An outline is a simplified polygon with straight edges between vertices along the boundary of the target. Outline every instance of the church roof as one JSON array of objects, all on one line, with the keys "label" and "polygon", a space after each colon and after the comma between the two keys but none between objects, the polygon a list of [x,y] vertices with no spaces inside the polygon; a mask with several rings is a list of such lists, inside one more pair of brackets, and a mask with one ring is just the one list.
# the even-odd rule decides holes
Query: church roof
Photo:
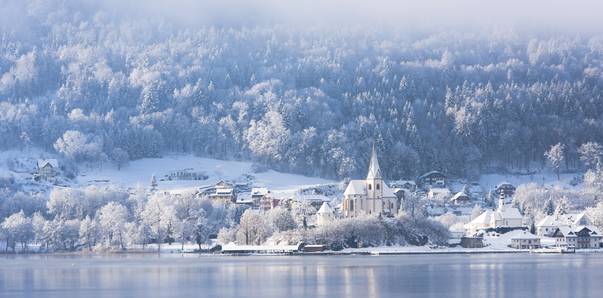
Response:
[{"label": "church roof", "polygon": [[523,218],[517,208],[509,206],[504,207],[506,208],[500,208],[493,213],[494,216],[496,220],[515,219],[521,219]]},{"label": "church roof", "polygon": [[373,144],[372,150],[369,168],[368,170],[367,179],[383,179],[380,169],[378,161],[377,154],[375,148]]},{"label": "church roof", "polygon": [[362,194],[362,195],[366,194],[366,190],[365,181],[363,180],[351,180],[348,185],[344,193],[344,195],[357,195]]},{"label": "church roof", "polygon": [[490,223],[491,221],[492,213],[494,213],[490,210],[486,210],[480,215],[474,219],[468,224],[473,225],[486,225]]}]

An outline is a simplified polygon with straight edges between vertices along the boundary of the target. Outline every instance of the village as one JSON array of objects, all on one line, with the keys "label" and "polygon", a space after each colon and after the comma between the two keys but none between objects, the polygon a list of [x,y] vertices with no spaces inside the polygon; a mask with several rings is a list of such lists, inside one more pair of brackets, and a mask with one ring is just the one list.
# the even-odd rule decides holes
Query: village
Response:
[{"label": "village", "polygon": [[[535,219],[522,213],[514,200],[517,186],[503,181],[487,190],[477,181],[450,178],[440,171],[431,171],[413,179],[387,181],[381,172],[377,152],[374,147],[370,153],[369,165],[365,179],[329,183],[311,184],[285,189],[257,183],[253,175],[246,173],[234,179],[214,179],[215,183],[208,184],[210,173],[191,168],[168,171],[159,176],[152,175],[145,196],[160,196],[171,202],[186,200],[204,201],[239,214],[247,212],[265,220],[271,213],[283,212],[293,220],[291,227],[301,230],[320,232],[332,228],[336,223],[360,221],[364,222],[371,218],[386,223],[402,216],[426,218],[445,227],[446,241],[435,244],[431,241],[414,243],[406,241],[406,245],[364,241],[336,246],[319,241],[295,242],[298,237],[269,237],[261,241],[241,241],[235,237],[225,240],[220,238],[216,230],[208,236],[207,244],[211,251],[229,254],[254,253],[436,253],[455,252],[559,252],[592,251],[600,248],[602,244],[600,232],[586,212],[571,211],[562,202],[539,218]],[[49,186],[53,189],[70,189],[58,159],[38,159],[35,164],[36,169],[29,179],[34,183]],[[109,179],[91,178],[86,183],[94,187],[111,185]],[[130,196],[134,195],[134,188],[129,188]],[[169,189],[166,185],[178,185]]]}]

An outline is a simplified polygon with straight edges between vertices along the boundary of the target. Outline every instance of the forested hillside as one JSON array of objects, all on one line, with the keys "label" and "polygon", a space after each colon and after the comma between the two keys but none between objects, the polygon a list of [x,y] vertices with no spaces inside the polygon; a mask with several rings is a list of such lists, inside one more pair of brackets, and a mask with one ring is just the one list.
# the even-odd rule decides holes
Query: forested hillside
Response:
[{"label": "forested hillside", "polygon": [[168,152],[189,152],[212,158],[254,160],[280,170],[329,177],[351,177],[365,174],[371,144],[375,141],[383,158],[382,169],[388,178],[412,177],[425,170],[438,169],[457,176],[473,175],[481,171],[526,170],[545,165],[544,152],[557,143],[565,144],[565,167],[579,167],[578,148],[588,141],[603,143],[603,34],[540,33],[510,30],[484,30],[462,33],[455,31],[412,31],[401,28],[358,27],[321,29],[286,24],[185,26],[160,19],[118,17],[92,4],[74,6],[75,1],[8,1],[0,26],[0,150],[33,146],[60,153],[76,162],[115,161],[160,156]]}]

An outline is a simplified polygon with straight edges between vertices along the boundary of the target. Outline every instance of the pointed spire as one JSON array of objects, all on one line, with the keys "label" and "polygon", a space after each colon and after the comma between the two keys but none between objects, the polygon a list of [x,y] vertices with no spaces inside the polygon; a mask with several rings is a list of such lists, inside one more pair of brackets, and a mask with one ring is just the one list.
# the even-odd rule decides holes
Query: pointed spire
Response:
[{"label": "pointed spire", "polygon": [[372,151],[369,168],[368,172],[367,179],[382,179],[382,177],[377,157],[376,148],[375,150],[375,146],[373,143]]}]

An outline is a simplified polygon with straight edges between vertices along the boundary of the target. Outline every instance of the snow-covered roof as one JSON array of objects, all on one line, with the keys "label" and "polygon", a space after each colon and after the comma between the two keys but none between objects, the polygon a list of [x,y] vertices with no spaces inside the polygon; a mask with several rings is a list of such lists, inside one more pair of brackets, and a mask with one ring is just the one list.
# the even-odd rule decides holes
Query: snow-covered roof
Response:
[{"label": "snow-covered roof", "polygon": [[253,195],[260,195],[264,196],[268,194],[269,192],[269,190],[267,188],[263,187],[259,188],[252,188],[251,193]]},{"label": "snow-covered roof", "polygon": [[215,193],[218,194],[231,194],[233,193],[233,189],[231,188],[216,188]]},{"label": "snow-covered roof", "polygon": [[428,172],[424,174],[419,177],[420,179],[428,177],[428,176],[437,175],[444,177],[447,177],[442,172],[436,171],[432,171]]},{"label": "snow-covered roof", "polygon": [[548,215],[539,221],[536,225],[538,227],[555,227],[564,226],[579,225],[582,223],[588,223],[589,221],[585,213],[569,213],[571,214],[552,215]]},{"label": "snow-covered roof", "polygon": [[383,197],[388,198],[396,197],[395,193],[396,191],[396,190],[391,188],[384,183],[383,184]]},{"label": "snow-covered roof", "polygon": [[468,224],[470,225],[486,225],[490,224],[493,211],[489,210],[486,210],[480,215],[474,219]]},{"label": "snow-covered roof", "polygon": [[496,186],[496,190],[497,189],[504,187],[509,187],[509,186],[514,188],[516,187],[512,184],[508,182],[505,181],[500,183]]},{"label": "snow-covered roof", "polygon": [[372,149],[370,162],[367,177],[367,179],[383,179],[380,169],[378,161],[377,155],[374,144],[372,148]]},{"label": "snow-covered roof", "polygon": [[500,208],[494,213],[496,217],[497,220],[512,219],[522,219],[523,217],[517,208],[509,206],[505,206],[504,208]]},{"label": "snow-covered roof", "polygon": [[585,228],[591,231],[591,236],[601,236],[600,232],[599,231],[595,226],[589,225],[580,225],[582,226],[577,226],[574,230],[574,232],[577,232],[582,230]]},{"label": "snow-covered roof", "polygon": [[327,202],[323,202],[322,206],[320,208],[317,212],[317,214],[334,214],[334,212],[332,208],[331,208]]},{"label": "snow-covered roof", "polygon": [[344,195],[362,195],[366,194],[366,185],[364,180],[351,180],[346,188],[345,192],[344,190]]},{"label": "snow-covered roof", "polygon": [[38,168],[42,168],[48,165],[52,166],[54,168],[58,168],[58,161],[55,159],[38,159],[37,162],[37,166]]},{"label": "snow-covered roof", "polygon": [[451,201],[455,201],[461,198],[466,198],[468,200],[470,199],[468,195],[463,191],[459,191],[461,192],[457,192],[450,200]]},{"label": "snow-covered roof", "polygon": [[575,235],[574,231],[568,226],[560,226],[562,227],[558,227],[558,228],[563,236],[566,237],[574,237]]}]

